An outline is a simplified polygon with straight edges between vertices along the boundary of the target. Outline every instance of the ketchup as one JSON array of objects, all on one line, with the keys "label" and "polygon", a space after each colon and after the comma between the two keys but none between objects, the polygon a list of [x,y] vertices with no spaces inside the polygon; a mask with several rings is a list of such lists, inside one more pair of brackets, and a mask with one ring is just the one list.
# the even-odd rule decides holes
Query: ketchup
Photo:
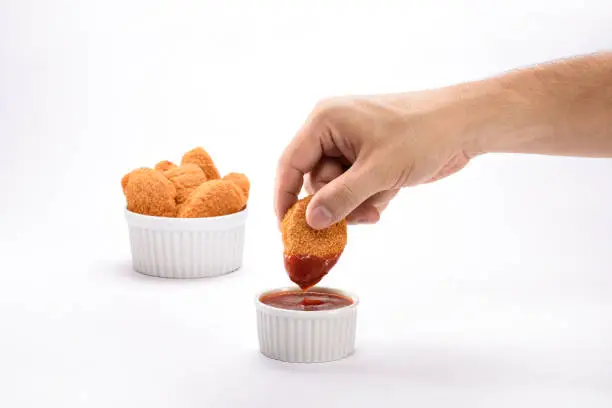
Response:
[{"label": "ketchup", "polygon": [[299,291],[283,291],[266,294],[261,296],[259,300],[263,303],[270,306],[283,309],[295,310],[312,311],[331,310],[349,306],[353,303],[352,299],[339,294],[312,290],[307,292]]},{"label": "ketchup", "polygon": [[317,284],[330,270],[334,266],[338,260],[340,255],[335,255],[331,257],[324,258],[308,255],[290,255],[284,254],[284,260],[285,268],[291,280],[299,286],[302,290],[307,290]]}]

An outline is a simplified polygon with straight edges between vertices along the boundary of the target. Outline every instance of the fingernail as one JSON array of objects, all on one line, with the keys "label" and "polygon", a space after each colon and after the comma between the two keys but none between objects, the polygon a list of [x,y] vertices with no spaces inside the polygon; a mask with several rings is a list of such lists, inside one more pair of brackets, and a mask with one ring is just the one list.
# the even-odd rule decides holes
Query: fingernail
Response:
[{"label": "fingernail", "polygon": [[368,216],[360,216],[362,217],[354,218],[348,218],[347,221],[351,224],[359,225],[360,224],[375,224],[379,221],[380,217]]},{"label": "fingernail", "polygon": [[359,224],[374,224],[378,221],[373,219],[367,218],[360,218],[362,219],[358,219],[357,222]]},{"label": "fingernail", "polygon": [[320,207],[316,207],[311,211],[309,219],[309,224],[312,228],[316,229],[320,229],[327,228],[332,222],[332,215],[330,211],[326,208],[322,206],[318,206]]}]

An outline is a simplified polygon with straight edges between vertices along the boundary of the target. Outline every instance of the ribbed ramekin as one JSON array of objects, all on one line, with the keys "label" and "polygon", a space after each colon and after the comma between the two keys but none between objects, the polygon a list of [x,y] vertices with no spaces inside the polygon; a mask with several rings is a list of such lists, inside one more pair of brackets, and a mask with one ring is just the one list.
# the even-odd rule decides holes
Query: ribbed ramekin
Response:
[{"label": "ribbed ramekin", "polygon": [[150,216],[134,213],[126,210],[125,214],[129,230],[133,268],[138,272],[152,276],[168,278],[198,278],[218,276],[237,270],[241,267],[243,257],[245,226],[247,210],[225,216],[205,218],[175,218]]},{"label": "ribbed ramekin", "polygon": [[266,291],[258,294],[255,300],[257,316],[257,323],[260,352],[267,357],[285,362],[300,363],[318,363],[339,360],[349,356],[354,352],[355,345],[358,299],[355,295],[336,289],[316,287],[316,291],[334,293],[350,298],[354,302],[350,305],[339,309],[319,311],[305,311],[281,309],[264,304],[259,300],[262,296],[273,293],[300,290],[296,287],[290,287]]}]

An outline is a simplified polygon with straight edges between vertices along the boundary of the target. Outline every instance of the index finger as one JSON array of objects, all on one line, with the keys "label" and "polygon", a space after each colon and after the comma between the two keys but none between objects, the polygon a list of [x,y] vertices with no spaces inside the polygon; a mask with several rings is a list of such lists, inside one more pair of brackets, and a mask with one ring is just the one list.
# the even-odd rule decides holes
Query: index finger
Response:
[{"label": "index finger", "polygon": [[308,121],[300,130],[285,149],[278,163],[276,177],[274,202],[276,215],[280,222],[283,218],[286,212],[297,200],[303,184],[305,174],[309,173],[316,165],[322,157],[323,153],[320,141],[320,133],[315,127],[312,121]]}]

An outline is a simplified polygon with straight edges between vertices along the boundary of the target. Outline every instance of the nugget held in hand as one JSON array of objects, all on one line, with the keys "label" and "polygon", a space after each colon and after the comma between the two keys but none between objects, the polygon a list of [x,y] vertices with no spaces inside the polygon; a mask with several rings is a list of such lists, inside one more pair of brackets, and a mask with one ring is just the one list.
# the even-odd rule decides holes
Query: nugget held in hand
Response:
[{"label": "nugget held in hand", "polygon": [[141,168],[129,174],[125,188],[125,192],[128,210],[134,212],[147,215],[166,217],[174,217],[176,214],[176,189],[172,183],[160,172],[153,169]]},{"label": "nugget held in hand", "polygon": [[163,172],[179,167],[177,165],[167,160],[165,160],[158,162],[155,166],[155,170],[157,170]]},{"label": "nugget held in hand", "polygon": [[176,188],[177,193],[176,200],[177,205],[183,204],[194,190],[199,186],[206,181],[206,177],[201,168],[194,164],[185,164],[178,167],[172,168],[163,173],[166,178],[172,182]]},{"label": "nugget held in hand", "polygon": [[241,173],[229,173],[223,177],[223,180],[227,180],[232,182],[236,184],[243,192],[246,200],[248,200],[250,187],[250,182],[246,175]]},{"label": "nugget held in hand", "polygon": [[245,200],[243,192],[237,185],[232,182],[224,180],[211,180],[205,182],[195,189],[184,204],[179,209],[178,217],[188,218],[207,217],[212,217],[232,214],[241,211],[245,204]]},{"label": "nugget held in hand", "polygon": [[188,164],[196,164],[202,169],[208,180],[213,180],[220,179],[220,174],[215,165],[210,155],[201,147],[196,148],[191,150],[184,155],[181,162],[181,165]]},{"label": "nugget held in hand", "polygon": [[281,225],[284,248],[284,258],[285,268],[291,280],[304,290],[308,289],[317,284],[330,270],[337,262],[347,243],[347,225],[345,219],[324,230],[314,230],[306,223],[306,210],[312,195],[296,202],[288,211],[284,217]]}]

